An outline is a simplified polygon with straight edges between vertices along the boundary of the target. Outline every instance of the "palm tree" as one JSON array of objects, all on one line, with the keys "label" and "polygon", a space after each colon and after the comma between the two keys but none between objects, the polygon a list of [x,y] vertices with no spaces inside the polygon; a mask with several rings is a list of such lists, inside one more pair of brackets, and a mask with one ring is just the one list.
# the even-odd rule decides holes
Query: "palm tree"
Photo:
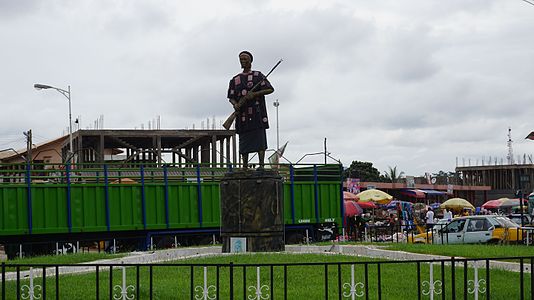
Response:
[{"label": "palm tree", "polygon": [[384,176],[386,179],[387,180],[393,183],[395,183],[400,179],[401,179],[404,174],[404,172],[402,171],[398,173],[397,168],[397,166],[394,167],[388,166],[389,170],[384,172]]}]

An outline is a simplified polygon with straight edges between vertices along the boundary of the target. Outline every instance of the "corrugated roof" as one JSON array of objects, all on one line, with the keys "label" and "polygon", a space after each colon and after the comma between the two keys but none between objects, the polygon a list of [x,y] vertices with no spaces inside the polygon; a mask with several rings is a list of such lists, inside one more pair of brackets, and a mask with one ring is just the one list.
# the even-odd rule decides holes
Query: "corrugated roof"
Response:
[{"label": "corrugated roof", "polygon": [[[0,152],[0,160],[8,159],[20,156],[26,154],[27,150],[26,148],[22,148],[24,149],[15,150],[15,151],[11,150],[7,150],[2,152]],[[34,148],[31,149],[38,149],[44,146],[66,139],[69,135],[64,135],[66,136],[59,137],[55,139],[36,144],[34,144]]]}]

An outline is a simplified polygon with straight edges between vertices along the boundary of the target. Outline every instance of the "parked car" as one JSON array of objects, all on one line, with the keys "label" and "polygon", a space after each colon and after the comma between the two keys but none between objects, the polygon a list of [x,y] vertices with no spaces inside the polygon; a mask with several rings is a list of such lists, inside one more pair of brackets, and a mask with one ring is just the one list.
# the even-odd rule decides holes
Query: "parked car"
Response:
[{"label": "parked car", "polygon": [[[527,214],[523,214],[523,225],[526,226],[534,226],[534,221],[531,215]],[[521,226],[521,214],[511,214],[506,216],[509,218],[512,222],[513,222]]]},{"label": "parked car", "polygon": [[441,238],[445,242],[450,244],[459,243],[487,243],[510,242],[519,242],[522,240],[523,230],[519,229],[519,226],[506,217],[493,215],[487,215],[483,216],[472,216],[456,218],[451,221],[445,228],[441,230],[440,234],[436,237],[438,242]]},{"label": "parked car", "polygon": [[408,242],[419,243],[453,244],[464,243],[490,243],[509,242],[514,243],[521,242],[522,238],[526,231],[519,228],[519,226],[508,218],[503,216],[491,215],[481,215],[479,216],[471,216],[455,218],[443,228],[438,228],[427,233],[423,233],[413,237],[413,239],[408,238]]},{"label": "parked car", "polygon": [[437,235],[439,230],[442,229],[448,224],[449,220],[447,219],[439,219],[434,225],[430,231],[430,229],[425,232],[420,233],[416,235],[408,235],[407,239],[408,243],[432,243],[432,237]]}]

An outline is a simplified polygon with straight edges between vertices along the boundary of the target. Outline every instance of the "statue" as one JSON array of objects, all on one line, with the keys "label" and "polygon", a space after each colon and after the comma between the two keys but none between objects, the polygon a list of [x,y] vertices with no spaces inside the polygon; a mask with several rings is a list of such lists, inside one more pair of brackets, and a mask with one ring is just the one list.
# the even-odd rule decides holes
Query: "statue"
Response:
[{"label": "statue", "polygon": [[236,122],[235,126],[237,134],[239,134],[239,152],[242,158],[244,169],[248,168],[249,157],[249,153],[257,152],[259,157],[259,169],[264,168],[265,152],[267,146],[266,129],[268,129],[269,125],[265,100],[265,95],[273,93],[274,89],[270,83],[265,75],[258,71],[251,70],[253,58],[252,54],[247,51],[242,51],[239,55],[239,59],[243,72],[238,74],[231,79],[228,90],[228,98],[235,110],[234,114]]}]

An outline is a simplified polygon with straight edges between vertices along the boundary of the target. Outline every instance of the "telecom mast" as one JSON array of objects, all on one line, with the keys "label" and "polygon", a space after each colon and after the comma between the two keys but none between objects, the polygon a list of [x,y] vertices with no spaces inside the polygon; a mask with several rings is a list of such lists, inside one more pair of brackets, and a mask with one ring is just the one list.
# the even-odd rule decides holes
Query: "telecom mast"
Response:
[{"label": "telecom mast", "polygon": [[509,165],[513,165],[514,163],[513,148],[512,144],[513,142],[511,136],[511,127],[509,127],[508,132],[508,143],[507,141],[508,151],[507,160]]}]

